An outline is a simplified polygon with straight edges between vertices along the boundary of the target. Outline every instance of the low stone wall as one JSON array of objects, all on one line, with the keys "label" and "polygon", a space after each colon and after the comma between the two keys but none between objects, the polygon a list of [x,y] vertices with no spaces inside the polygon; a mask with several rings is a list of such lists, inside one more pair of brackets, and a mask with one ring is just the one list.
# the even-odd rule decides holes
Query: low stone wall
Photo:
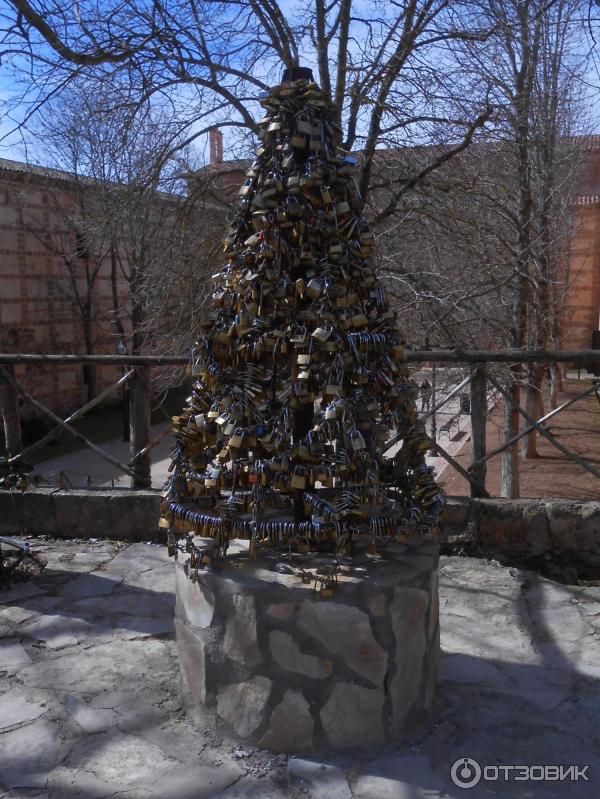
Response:
[{"label": "low stone wall", "polygon": [[458,497],[448,499],[442,524],[442,542],[463,541],[476,546],[481,553],[514,555],[524,557],[538,557],[548,553],[566,556],[589,566],[600,567],[600,502],[563,500],[558,499],[544,500],[475,499]]},{"label": "low stone wall", "polygon": [[[203,727],[210,725],[222,733],[271,751],[314,754],[321,752],[376,748],[424,728],[434,699],[439,648],[438,549],[436,543],[390,544],[384,557],[344,559],[339,584],[332,597],[320,598],[311,584],[302,583],[300,574],[284,574],[274,570],[277,559],[252,559],[243,551],[198,572],[196,581],[189,580],[186,556],[180,557],[176,570],[176,635],[187,708]],[[317,569],[322,558],[305,556],[303,567]]]},{"label": "low stone wall", "polygon": [[60,538],[111,538],[132,541],[154,541],[161,540],[157,525],[159,513],[160,495],[159,491],[110,490],[60,490],[12,491],[0,490],[0,533],[5,535],[44,534]]},{"label": "low stone wall", "polygon": [[[564,553],[591,566],[600,567],[600,501],[538,500],[473,499],[466,497],[450,497],[447,502],[441,527],[444,541],[462,537],[478,546],[480,551],[493,553],[505,552],[525,557]],[[157,528],[160,498],[159,491],[83,490],[40,490],[23,492],[0,490],[0,533],[5,535],[46,534],[57,537],[110,537],[133,541],[162,540]]]}]

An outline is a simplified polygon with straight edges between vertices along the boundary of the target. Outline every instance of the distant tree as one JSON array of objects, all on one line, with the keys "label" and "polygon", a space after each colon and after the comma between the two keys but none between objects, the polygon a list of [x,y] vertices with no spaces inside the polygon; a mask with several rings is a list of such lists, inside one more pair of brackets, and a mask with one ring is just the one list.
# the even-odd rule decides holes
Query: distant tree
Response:
[{"label": "distant tree", "polygon": [[[283,69],[302,61],[315,67],[315,78],[336,103],[332,124],[341,147],[363,152],[358,182],[362,193],[367,195],[377,146],[400,147],[415,143],[456,142],[451,150],[461,151],[491,115],[485,84],[469,82],[469,70],[457,57],[458,43],[468,41],[483,48],[490,32],[476,6],[466,0],[408,0],[400,3],[375,1],[366,7],[353,0],[284,4],[251,0],[191,0],[145,5],[132,0],[99,4],[86,0],[78,4],[76,14],[69,2],[40,0],[8,0],[2,17],[4,29],[0,57],[22,75],[26,90],[19,103],[28,102],[33,111],[72,80],[91,79],[104,83],[106,103],[134,115],[155,107],[166,108],[179,134],[172,146],[180,148],[204,135],[215,125],[234,134],[228,138],[234,152],[247,156],[258,132],[258,97]],[[422,176],[412,175],[406,185],[398,185],[385,212],[390,214],[403,192]],[[424,171],[427,175],[450,156],[446,151],[441,159],[433,158]]]},{"label": "distant tree", "polygon": [[[64,262],[72,294],[86,324],[96,321],[112,324],[115,337],[127,341],[129,353],[138,354],[145,348],[164,351],[173,343],[173,332],[189,345],[193,340],[207,291],[206,276],[220,242],[211,222],[222,209],[211,209],[209,201],[197,193],[191,203],[186,196],[186,179],[195,174],[198,183],[203,177],[181,153],[176,163],[168,157],[173,141],[173,128],[158,114],[132,119],[125,113],[108,112],[103,103],[102,84],[86,82],[72,85],[48,107],[34,134],[43,141],[53,164],[68,173],[71,202],[66,202],[63,190],[52,192],[53,180],[48,181],[48,191],[57,225],[50,236],[40,234],[40,240]],[[110,270],[112,288],[111,309],[103,308],[104,318],[94,317],[94,293],[100,270]],[[80,264],[85,264],[85,280],[81,281]],[[88,351],[93,351],[91,337]]]}]

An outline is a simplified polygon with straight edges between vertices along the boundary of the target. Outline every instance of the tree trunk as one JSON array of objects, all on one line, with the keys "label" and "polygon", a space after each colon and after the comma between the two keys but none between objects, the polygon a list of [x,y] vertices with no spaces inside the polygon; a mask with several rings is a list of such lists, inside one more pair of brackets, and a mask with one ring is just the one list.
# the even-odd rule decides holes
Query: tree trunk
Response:
[{"label": "tree trunk", "polygon": [[[543,384],[546,367],[542,364],[533,364],[529,374],[529,382],[527,388],[525,409],[530,416],[535,419],[539,418],[544,415],[543,394]],[[537,450],[537,431],[533,430],[524,438],[522,453],[523,457],[529,459],[534,459],[539,457]]]},{"label": "tree trunk", "polygon": [[[130,404],[130,454],[132,458],[147,445],[150,439],[150,367],[135,367],[134,374],[131,379],[131,385],[129,394]],[[133,488],[151,488],[151,465],[150,452],[134,460],[132,467],[135,473],[131,486]]]},{"label": "tree trunk", "polygon": [[559,386],[561,381],[560,364],[554,363],[550,365],[550,396],[549,400],[550,404],[550,409],[554,410],[558,405]]},{"label": "tree trunk", "polygon": [[[518,442],[515,442],[502,452],[501,459],[501,486],[500,493],[501,497],[514,499],[520,496],[519,461]],[[515,406],[505,398],[504,405],[504,422],[503,429],[505,442],[519,434],[519,414],[516,406],[519,402],[520,396],[519,386],[515,379],[511,385],[507,387],[507,391]]]},{"label": "tree trunk", "polygon": [[[487,411],[486,388],[486,376],[482,364],[472,369],[470,392],[471,425],[472,431],[471,440],[472,462],[481,461],[476,466],[472,466],[469,470],[482,489],[485,489],[486,471],[486,461],[482,461],[486,453],[486,427]],[[471,497],[477,497],[483,496],[485,492],[476,487],[471,482],[470,487]]]},{"label": "tree trunk", "polygon": [[[97,369],[95,364],[85,364],[83,367],[83,378],[87,388],[87,402],[93,400],[97,394]],[[86,354],[94,355],[94,348],[92,328],[92,322],[90,316],[88,316],[88,309],[86,309],[86,315],[83,321],[83,327],[85,350]]]},{"label": "tree trunk", "polygon": [[[20,417],[18,401],[18,396],[14,389],[3,377],[2,371],[0,371],[0,409],[2,414],[4,431],[5,445],[8,457],[13,457],[23,450],[22,443]],[[5,364],[2,368],[8,372],[10,376],[14,379],[14,366],[10,364]]]},{"label": "tree trunk", "polygon": [[113,312],[113,320],[120,340],[126,341],[125,329],[122,320],[122,313],[118,291],[118,260],[116,247],[112,243],[111,248],[111,288]]}]

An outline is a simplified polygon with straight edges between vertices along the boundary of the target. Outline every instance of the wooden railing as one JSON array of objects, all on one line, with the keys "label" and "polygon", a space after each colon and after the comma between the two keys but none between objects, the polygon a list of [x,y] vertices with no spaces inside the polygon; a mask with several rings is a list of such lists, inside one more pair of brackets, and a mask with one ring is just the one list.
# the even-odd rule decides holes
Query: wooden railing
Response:
[{"label": "wooden railing", "polygon": [[[190,361],[187,356],[161,356],[41,354],[0,354],[0,407],[3,417],[8,466],[16,467],[27,459],[28,455],[50,441],[61,431],[66,431],[131,479],[131,487],[146,488],[151,485],[151,451],[169,432],[168,427],[152,440],[150,433],[151,367],[184,366]],[[535,419],[512,399],[511,394],[489,370],[488,364],[552,363],[596,367],[600,360],[600,352],[595,350],[565,351],[520,351],[406,350],[406,361],[413,364],[468,365],[469,373],[442,398],[423,418],[433,415],[461,392],[469,391],[471,427],[471,462],[467,470],[442,447],[436,437],[430,439],[431,448],[470,483],[472,496],[481,497],[489,496],[486,487],[486,467],[489,460],[512,446],[535,429],[569,460],[576,463],[595,477],[600,478],[600,470],[560,442],[546,427],[546,422],[567,407],[599,390],[595,383],[539,419]],[[25,390],[15,377],[15,366],[24,365],[29,368],[43,364],[88,364],[121,366],[124,370],[122,376],[89,402],[63,419]],[[129,387],[130,459],[126,465],[73,427],[73,423],[112,395],[127,383]],[[489,387],[507,402],[513,404],[526,422],[526,428],[488,454],[485,450]],[[23,448],[19,413],[19,397],[50,419],[56,426],[34,444]],[[401,435],[387,442],[386,452],[399,442]]]}]

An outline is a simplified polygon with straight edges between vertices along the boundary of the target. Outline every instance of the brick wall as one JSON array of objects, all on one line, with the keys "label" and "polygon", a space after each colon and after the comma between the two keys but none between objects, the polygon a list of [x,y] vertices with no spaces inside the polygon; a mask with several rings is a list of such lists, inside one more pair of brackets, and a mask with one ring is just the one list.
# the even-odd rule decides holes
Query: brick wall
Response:
[{"label": "brick wall", "polygon": [[[60,252],[74,251],[76,246],[76,229],[69,230],[64,216],[58,217],[57,205],[67,206],[73,202],[73,188],[66,181],[2,166],[0,161],[0,348],[6,351],[82,354],[86,352],[81,318],[74,308],[72,283]],[[83,404],[88,399],[82,366],[61,366],[36,367],[17,367],[17,377],[34,396],[57,412],[67,412]],[[110,264],[102,263],[94,293],[96,302],[92,324],[93,350],[99,353],[116,352],[116,341],[108,322],[112,306],[111,299]],[[97,386],[99,391],[114,380],[120,369],[113,367],[99,367],[97,371]],[[86,280],[77,278],[81,291]]]},{"label": "brick wall", "polygon": [[[85,353],[82,322],[73,308],[67,273],[62,258],[53,251],[52,236],[66,224],[57,215],[56,206],[75,203],[73,184],[61,173],[0,160],[0,349],[25,352],[54,353]],[[600,306],[600,137],[590,137],[584,157],[567,271],[569,286],[564,306],[561,347],[568,349],[590,348],[592,331],[597,329]],[[82,366],[53,366],[29,368],[26,377],[22,366],[17,369],[17,376],[34,395],[58,413],[69,411],[85,402],[87,395]],[[109,259],[101,267],[95,290],[96,302],[93,323],[93,348],[96,353],[115,353],[116,337],[110,318],[112,307]],[[213,189],[224,199],[232,199],[244,175],[241,162],[213,164]],[[114,380],[120,371],[114,367],[97,367],[98,391]],[[61,230],[65,240],[74,249],[76,230]],[[127,287],[123,283],[118,287],[121,298],[127,297]]]},{"label": "brick wall", "polygon": [[576,208],[569,258],[567,279],[568,285],[562,321],[562,338],[561,347],[566,350],[587,349],[592,346],[592,331],[598,329],[600,309],[600,198],[592,198],[588,200],[581,198]]}]

